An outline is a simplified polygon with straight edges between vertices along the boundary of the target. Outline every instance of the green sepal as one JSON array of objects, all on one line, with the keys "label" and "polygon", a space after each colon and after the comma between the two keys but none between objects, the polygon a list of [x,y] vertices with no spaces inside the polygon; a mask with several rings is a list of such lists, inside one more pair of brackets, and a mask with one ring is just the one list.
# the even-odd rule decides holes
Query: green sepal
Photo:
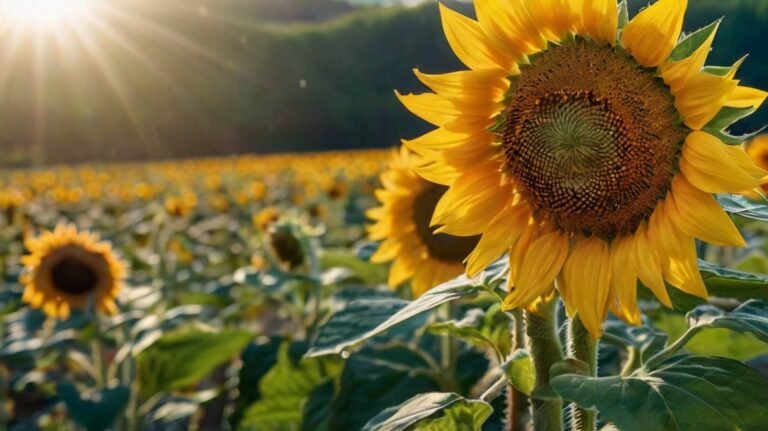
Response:
[{"label": "green sepal", "polygon": [[674,62],[683,60],[689,57],[701,47],[711,35],[717,31],[722,20],[721,18],[709,25],[700,29],[695,32],[690,34],[681,41],[679,42],[670,55],[669,60]]},{"label": "green sepal", "polygon": [[628,6],[626,0],[622,0],[618,6],[618,30],[620,31],[628,24],[629,20]]}]

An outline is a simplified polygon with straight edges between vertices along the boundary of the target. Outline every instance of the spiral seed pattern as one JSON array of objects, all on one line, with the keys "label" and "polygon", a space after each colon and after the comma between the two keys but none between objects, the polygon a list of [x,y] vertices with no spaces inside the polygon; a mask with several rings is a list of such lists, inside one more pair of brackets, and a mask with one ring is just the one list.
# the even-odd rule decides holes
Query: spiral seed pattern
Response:
[{"label": "spiral seed pattern", "polygon": [[649,71],[620,56],[609,46],[597,46],[583,39],[573,43],[552,48],[522,67],[507,111],[503,139],[507,170],[520,191],[530,202],[538,219],[547,221],[565,232],[593,234],[610,240],[618,234],[634,232],[642,221],[649,218],[657,204],[666,194],[678,165],[680,147],[686,135],[667,87]]}]

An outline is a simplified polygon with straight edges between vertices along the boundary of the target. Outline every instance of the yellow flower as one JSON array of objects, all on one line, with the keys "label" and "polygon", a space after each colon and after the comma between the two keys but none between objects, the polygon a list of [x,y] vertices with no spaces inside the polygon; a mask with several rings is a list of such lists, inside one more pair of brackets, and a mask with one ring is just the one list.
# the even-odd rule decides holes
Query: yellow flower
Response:
[{"label": "yellow flower", "polygon": [[198,200],[196,195],[188,190],[176,196],[169,196],[165,201],[166,212],[170,215],[177,217],[186,217],[198,206]]},{"label": "yellow flower", "polygon": [[[758,167],[768,170],[768,135],[762,135],[753,139],[747,147],[747,152]],[[762,185],[762,188],[765,193],[768,193],[768,178],[766,178]]]},{"label": "yellow flower", "polygon": [[252,218],[252,221],[254,225],[263,231],[267,231],[270,225],[278,221],[280,217],[280,212],[278,208],[270,206],[263,209]]},{"label": "yellow flower", "polygon": [[384,188],[376,191],[376,196],[383,206],[367,211],[367,216],[376,222],[368,228],[370,239],[384,242],[370,260],[377,263],[393,261],[389,277],[389,284],[393,289],[411,278],[412,294],[419,296],[438,284],[460,275],[464,270],[463,262],[477,243],[478,238],[465,238],[436,232],[429,224],[437,203],[448,188],[422,179],[413,172],[411,166],[413,155],[409,155],[406,149],[402,148],[400,153],[394,156],[389,169],[380,176]]},{"label": "yellow flower", "polygon": [[483,235],[467,262],[467,272],[473,276],[508,250],[510,258],[510,290],[504,308],[528,307],[558,288],[570,314],[578,314],[593,335],[598,337],[608,309],[631,323],[640,322],[635,293],[638,278],[667,306],[671,305],[665,282],[701,298],[708,295],[698,271],[694,237],[719,245],[743,246],[745,242],[712,193],[745,193],[757,186],[765,173],[751,162],[741,147],[724,145],[722,131],[709,124],[724,107],[751,109],[762,105],[767,93],[742,86],[733,78],[741,62],[730,68],[704,68],[717,27],[717,23],[678,43],[687,0],[658,0],[620,29],[617,0],[475,0],[477,22],[440,5],[444,31],[454,52],[469,69],[435,76],[416,71],[417,76],[433,93],[397,96],[409,110],[438,128],[404,144],[425,159],[415,169],[425,179],[450,187],[437,206],[432,222],[450,235]]},{"label": "yellow flower", "polygon": [[39,237],[26,240],[26,246],[30,253],[22,258],[25,266],[25,272],[21,279],[25,287],[22,299],[34,308],[42,309],[50,317],[67,319],[72,309],[84,309],[92,302],[93,306],[100,311],[111,314],[118,311],[114,300],[122,287],[125,274],[125,266],[115,255],[110,244],[99,241],[98,236],[85,232],[78,232],[74,226],[59,225],[54,231],[45,232]]}]

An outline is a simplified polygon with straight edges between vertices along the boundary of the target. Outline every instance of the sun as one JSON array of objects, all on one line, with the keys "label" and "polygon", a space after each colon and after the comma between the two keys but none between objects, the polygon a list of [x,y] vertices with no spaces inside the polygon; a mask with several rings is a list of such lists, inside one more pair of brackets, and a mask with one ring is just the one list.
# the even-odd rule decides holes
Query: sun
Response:
[{"label": "sun", "polygon": [[87,15],[90,9],[89,0],[0,0],[0,19],[4,21],[9,21],[17,24],[50,25],[65,22],[71,23],[76,21]]}]

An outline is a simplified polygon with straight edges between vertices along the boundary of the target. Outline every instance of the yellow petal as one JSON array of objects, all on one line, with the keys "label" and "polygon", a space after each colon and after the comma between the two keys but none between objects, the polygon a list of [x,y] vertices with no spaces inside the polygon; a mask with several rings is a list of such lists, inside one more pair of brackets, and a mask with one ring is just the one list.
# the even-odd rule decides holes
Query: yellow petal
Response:
[{"label": "yellow petal", "polygon": [[618,26],[618,6],[616,0],[583,0],[582,21],[583,30],[597,42],[607,43],[615,46]]},{"label": "yellow petal", "polygon": [[628,235],[622,237],[616,238],[611,245],[611,268],[612,272],[611,279],[612,291],[615,297],[616,303],[614,309],[614,314],[631,324],[638,325],[641,323],[641,314],[637,304],[637,281],[638,277],[634,261],[634,249],[635,251],[634,239],[632,235]]},{"label": "yellow petal", "polygon": [[650,220],[648,233],[652,243],[657,250],[661,251],[661,260],[664,277],[670,284],[687,293],[706,299],[707,293],[703,280],[699,272],[694,237],[683,234],[674,224],[665,211],[665,206],[662,204],[656,208]]},{"label": "yellow petal", "polygon": [[509,206],[495,217],[488,226],[474,250],[468,257],[466,271],[468,276],[475,276],[496,260],[518,240],[527,226],[530,215],[529,209],[522,205]]},{"label": "yellow petal", "polygon": [[545,37],[552,42],[558,42],[564,39],[568,32],[576,30],[580,24],[581,20],[581,0],[538,0],[536,1],[528,1],[527,4],[532,19]]},{"label": "yellow petal", "polygon": [[710,122],[725,105],[737,87],[738,82],[732,78],[739,65],[733,67],[731,74],[722,77],[706,73],[701,73],[690,78],[677,94],[675,98],[675,106],[683,117],[685,124],[693,130],[700,130]]},{"label": "yellow petal", "polygon": [[640,280],[651,290],[661,303],[668,307],[672,308],[672,303],[663,280],[663,273],[660,254],[651,242],[649,236],[646,222],[643,222],[634,235],[635,250],[634,263]]},{"label": "yellow petal", "polygon": [[450,122],[462,115],[462,112],[447,98],[431,93],[427,93],[416,95],[403,95],[396,91],[396,95],[403,105],[414,114],[426,121],[436,126],[441,126]]},{"label": "yellow petal", "polygon": [[660,0],[651,6],[643,10],[624,27],[621,40],[624,47],[641,65],[648,67],[654,67],[658,66],[667,59],[675,47],[682,29],[683,20],[687,7],[687,0]]},{"label": "yellow petal", "polygon": [[661,66],[663,80],[670,88],[672,94],[675,95],[684,88],[687,82],[701,72],[704,66],[709,53],[717,31],[718,23],[716,27],[709,36],[695,52],[687,58],[674,62],[667,62]]},{"label": "yellow petal", "polygon": [[695,186],[701,190],[711,193],[738,193],[751,190],[760,184],[759,178],[754,177],[740,166],[723,143],[716,137],[707,133],[694,131],[687,138],[684,145],[680,162],[680,167],[686,178]]},{"label": "yellow petal", "polygon": [[504,70],[510,70],[515,63],[514,59],[496,51],[483,31],[479,23],[452,10],[440,3],[439,6],[443,29],[449,44],[459,60],[471,69],[479,70],[497,68]]},{"label": "yellow petal", "polygon": [[523,55],[541,50],[546,47],[546,41],[539,30],[531,19],[526,1],[517,0],[504,1],[496,0],[475,0],[474,4],[480,25],[489,39],[493,40],[495,46],[506,47],[508,54],[511,58],[518,58]]},{"label": "yellow petal", "polygon": [[390,269],[388,281],[388,285],[392,288],[395,288],[410,278],[411,278],[415,271],[416,263],[412,257],[408,255],[401,255],[393,263]]},{"label": "yellow petal", "polygon": [[768,96],[768,93],[762,90],[752,88],[743,86],[738,86],[733,92],[726,103],[726,106],[737,108],[744,108],[751,107],[757,109],[762,105]]},{"label": "yellow petal", "polygon": [[413,70],[419,80],[437,94],[459,104],[465,104],[474,105],[483,103],[490,106],[488,112],[498,109],[494,105],[499,105],[509,87],[509,82],[506,78],[507,73],[499,69],[492,69],[488,70],[468,70],[436,75],[423,73],[418,70]]},{"label": "yellow petal", "polygon": [[765,178],[768,172],[757,165],[753,159],[748,155],[742,146],[734,145],[725,145],[724,148],[732,160],[745,172],[756,179],[761,180]]},{"label": "yellow petal", "polygon": [[683,233],[698,238],[715,245],[745,247],[746,243],[732,221],[711,194],[702,191],[690,184],[683,175],[677,175],[672,182],[671,192],[667,196],[665,203],[665,211]]},{"label": "yellow petal", "polygon": [[576,243],[563,268],[563,279],[570,293],[567,299],[575,310],[587,329],[595,339],[599,338],[602,332],[602,324],[605,319],[610,291],[611,257],[608,244],[600,238],[580,238]]},{"label": "yellow petal", "polygon": [[511,289],[505,301],[505,307],[514,308],[530,304],[538,298],[548,292],[555,279],[561,270],[569,251],[570,244],[568,235],[559,231],[554,231],[533,240],[522,258],[522,263],[519,267],[517,276]]}]

